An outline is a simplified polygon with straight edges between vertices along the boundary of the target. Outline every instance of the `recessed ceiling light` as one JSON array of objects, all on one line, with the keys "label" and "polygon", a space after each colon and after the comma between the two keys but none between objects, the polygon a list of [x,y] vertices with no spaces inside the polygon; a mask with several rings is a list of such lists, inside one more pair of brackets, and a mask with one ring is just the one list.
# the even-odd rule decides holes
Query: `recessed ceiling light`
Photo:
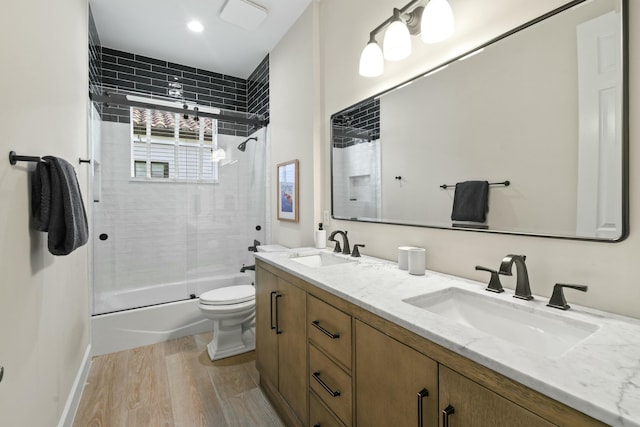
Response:
[{"label": "recessed ceiling light", "polygon": [[203,24],[196,20],[193,20],[189,22],[188,21],[187,26],[191,31],[196,32],[202,32],[204,29]]}]

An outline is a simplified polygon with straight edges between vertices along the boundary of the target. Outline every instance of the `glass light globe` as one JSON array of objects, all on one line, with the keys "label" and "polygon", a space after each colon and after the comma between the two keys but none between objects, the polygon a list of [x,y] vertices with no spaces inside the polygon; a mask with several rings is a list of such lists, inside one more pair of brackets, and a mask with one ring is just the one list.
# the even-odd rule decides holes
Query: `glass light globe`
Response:
[{"label": "glass light globe", "polygon": [[408,57],[411,53],[411,38],[410,33],[405,23],[401,21],[397,8],[394,12],[394,19],[387,29],[384,36],[383,45],[384,58],[389,61],[398,61]]},{"label": "glass light globe", "polygon": [[453,12],[447,0],[430,0],[424,9],[421,20],[421,38],[424,43],[438,43],[448,38],[453,34],[455,29]]},{"label": "glass light globe", "polygon": [[382,50],[373,37],[363,50],[361,54],[359,65],[359,74],[365,77],[376,77],[382,75],[384,70],[384,60]]}]

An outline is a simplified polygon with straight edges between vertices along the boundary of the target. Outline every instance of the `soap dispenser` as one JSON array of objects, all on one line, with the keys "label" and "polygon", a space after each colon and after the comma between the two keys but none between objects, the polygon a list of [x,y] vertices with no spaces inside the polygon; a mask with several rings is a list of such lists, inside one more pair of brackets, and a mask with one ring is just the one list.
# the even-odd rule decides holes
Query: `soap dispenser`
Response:
[{"label": "soap dispenser", "polygon": [[318,230],[315,231],[315,248],[320,249],[325,249],[326,247],[326,230],[323,229],[323,224],[319,222]]}]

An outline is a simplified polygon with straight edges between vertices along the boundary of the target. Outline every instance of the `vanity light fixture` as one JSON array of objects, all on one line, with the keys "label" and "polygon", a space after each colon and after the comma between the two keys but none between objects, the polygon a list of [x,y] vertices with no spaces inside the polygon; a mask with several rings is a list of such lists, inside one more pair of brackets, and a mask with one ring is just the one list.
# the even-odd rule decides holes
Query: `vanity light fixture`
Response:
[{"label": "vanity light fixture", "polygon": [[423,42],[432,44],[440,42],[450,37],[455,30],[453,12],[447,0],[430,0],[426,6],[422,15],[421,24],[422,33],[421,38]]},{"label": "vanity light fixture", "polygon": [[384,59],[391,61],[397,61],[407,58],[411,53],[411,36],[406,24],[401,19],[399,9],[394,8],[392,21],[389,25],[385,33],[383,41],[383,49]]},{"label": "vanity light fixture", "polygon": [[382,50],[378,44],[373,33],[371,33],[369,42],[362,52],[359,64],[359,74],[366,77],[376,77],[382,75],[384,70],[384,59]]},{"label": "vanity light fixture", "polygon": [[[369,41],[361,53],[359,65],[359,74],[365,77],[376,77],[382,75],[384,68],[384,60],[393,61],[398,61],[409,56],[411,52],[411,35],[422,34],[422,40],[428,43],[435,43],[444,40],[452,35],[454,30],[453,12],[447,0],[427,0],[426,6],[422,6],[426,0],[413,0],[399,9],[394,7],[393,15],[371,31]],[[383,49],[377,44],[376,35],[386,29],[383,41]]]}]

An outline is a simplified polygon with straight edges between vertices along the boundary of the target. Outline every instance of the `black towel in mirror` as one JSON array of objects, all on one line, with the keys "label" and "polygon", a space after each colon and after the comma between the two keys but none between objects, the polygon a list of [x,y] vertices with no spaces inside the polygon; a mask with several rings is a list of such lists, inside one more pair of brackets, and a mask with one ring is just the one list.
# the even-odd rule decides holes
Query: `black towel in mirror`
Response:
[{"label": "black towel in mirror", "polygon": [[462,221],[485,222],[488,209],[488,193],[489,185],[488,181],[464,181],[466,182],[457,183],[455,187],[453,206],[451,217],[452,220]]}]

